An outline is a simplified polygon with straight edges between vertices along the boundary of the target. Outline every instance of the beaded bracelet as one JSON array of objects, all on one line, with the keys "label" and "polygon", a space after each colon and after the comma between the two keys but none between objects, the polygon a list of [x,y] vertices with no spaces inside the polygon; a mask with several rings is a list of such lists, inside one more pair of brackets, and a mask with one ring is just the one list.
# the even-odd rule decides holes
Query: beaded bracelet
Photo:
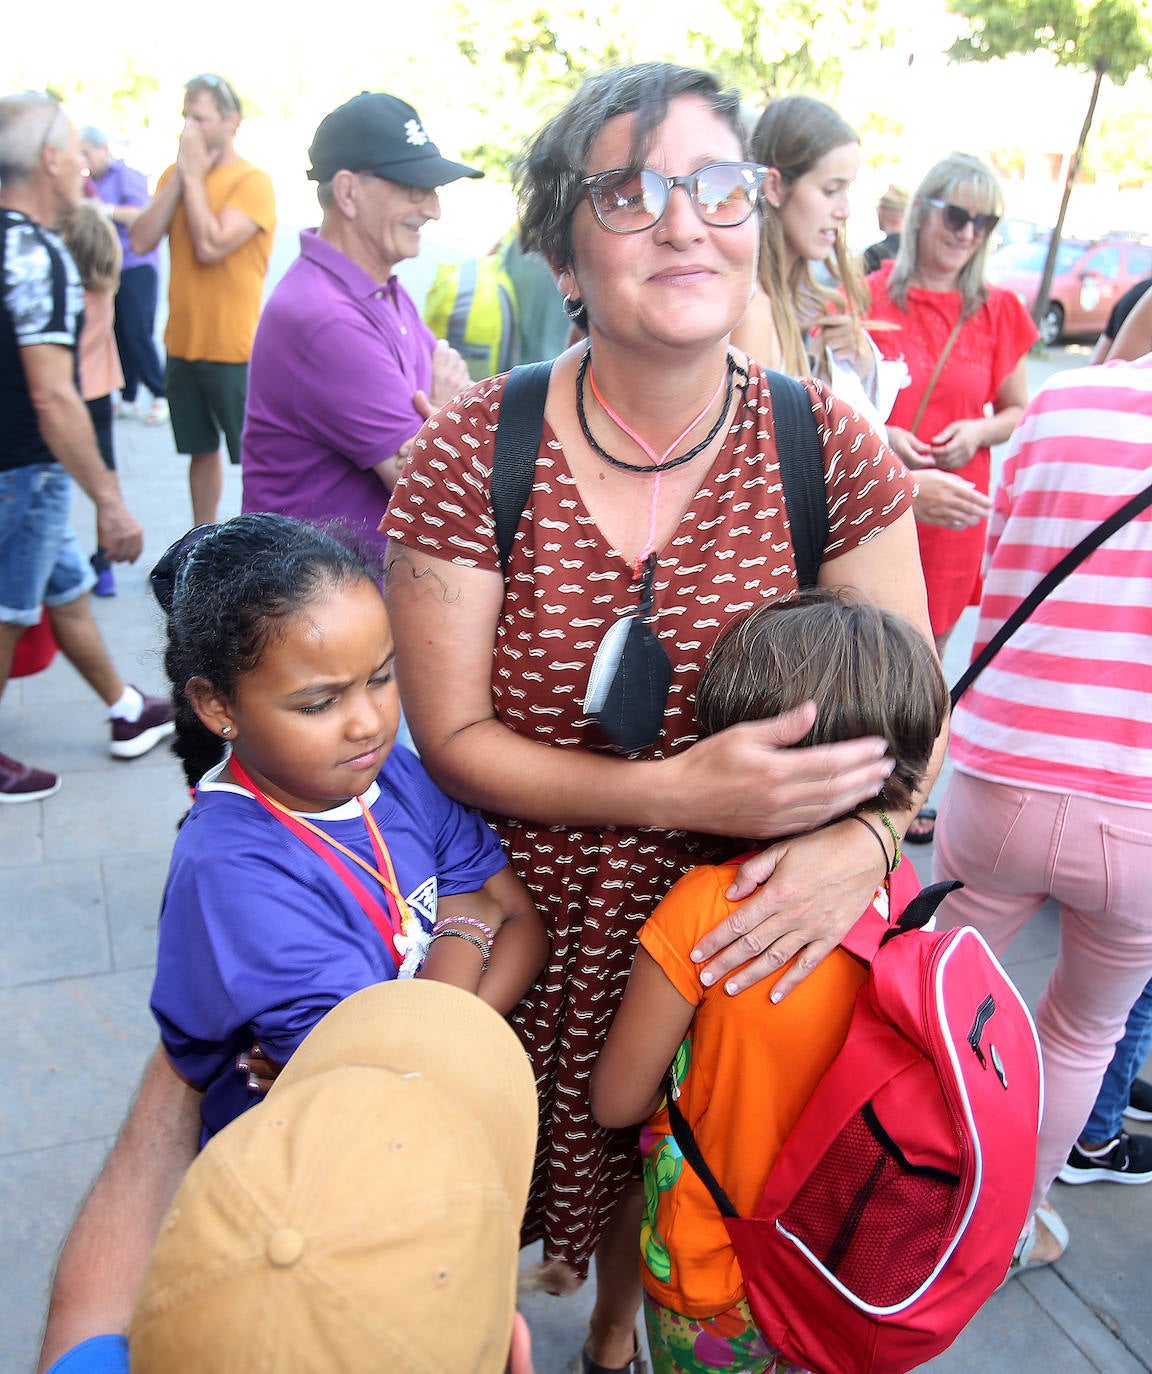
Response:
[{"label": "beaded bracelet", "polygon": [[445,930],[454,925],[462,925],[471,927],[479,931],[490,945],[496,936],[490,927],[478,919],[464,915],[451,915],[438,919],[433,928],[433,934]]},{"label": "beaded bracelet", "polygon": [[481,938],[465,931],[448,928],[434,933],[429,942],[429,949],[439,938],[455,937],[466,941],[475,947],[482,954],[482,973],[488,970],[490,955],[490,949]]},{"label": "beaded bracelet", "polygon": [[847,818],[859,822],[876,840],[881,849],[885,867],[885,879],[891,875],[893,867],[889,860],[886,848],[880,833],[861,815],[857,813],[849,813]]},{"label": "beaded bracelet", "polygon": [[894,871],[900,864],[902,860],[902,846],[900,833],[886,810],[876,813],[881,821],[892,837],[894,842],[894,854],[889,871]]}]

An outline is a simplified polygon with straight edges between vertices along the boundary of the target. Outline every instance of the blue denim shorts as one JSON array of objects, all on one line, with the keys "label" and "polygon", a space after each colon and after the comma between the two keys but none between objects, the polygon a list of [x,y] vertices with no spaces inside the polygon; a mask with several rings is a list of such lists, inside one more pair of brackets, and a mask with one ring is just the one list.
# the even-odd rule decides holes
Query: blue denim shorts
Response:
[{"label": "blue denim shorts", "polygon": [[68,604],[90,590],[96,578],[69,522],[73,482],[57,463],[43,463],[0,472],[0,622],[29,626],[39,621],[41,605],[56,606]]}]

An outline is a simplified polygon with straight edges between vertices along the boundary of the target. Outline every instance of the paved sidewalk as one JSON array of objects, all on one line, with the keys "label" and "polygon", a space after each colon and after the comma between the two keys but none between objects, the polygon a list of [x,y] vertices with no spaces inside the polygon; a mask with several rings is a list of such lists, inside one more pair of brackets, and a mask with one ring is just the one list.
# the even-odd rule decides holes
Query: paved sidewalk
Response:
[{"label": "paved sidewalk", "polygon": [[[0,704],[0,740],[8,753],[64,774],[61,793],[44,803],[0,808],[0,1104],[0,1235],[5,1280],[0,1285],[0,1370],[23,1374],[33,1367],[54,1255],[78,1202],[109,1145],[156,1034],[147,1009],[158,907],[174,828],[186,805],[179,766],[163,746],[138,762],[115,762],[107,755],[107,729],[98,702],[60,659],[44,675],[12,683]],[[1057,1268],[1016,1281],[994,1297],[950,1352],[925,1368],[943,1374],[1004,1369],[1041,1374],[1134,1374],[1152,1369],[1152,1188],[1057,1187],[1055,1201],[1073,1233],[1069,1253]],[[185,462],[174,455],[170,431],[119,421],[115,437],[127,496],[148,531],[147,551],[137,567],[117,570],[119,596],[93,604],[123,676],[148,691],[164,690],[159,614],[147,590],[147,569],[189,522]],[[584,1333],[591,1294],[563,1300],[527,1295],[522,1304],[532,1326],[538,1374],[558,1374],[571,1368]],[[1041,915],[1011,951],[1008,964],[1031,1002],[1044,984],[1055,949],[1055,923]],[[970,622],[958,633],[946,667],[954,681],[972,636]],[[239,510],[239,473],[228,470],[223,514]],[[77,500],[77,525],[83,539],[92,539],[91,507]],[[912,854],[925,873],[930,850]]]}]

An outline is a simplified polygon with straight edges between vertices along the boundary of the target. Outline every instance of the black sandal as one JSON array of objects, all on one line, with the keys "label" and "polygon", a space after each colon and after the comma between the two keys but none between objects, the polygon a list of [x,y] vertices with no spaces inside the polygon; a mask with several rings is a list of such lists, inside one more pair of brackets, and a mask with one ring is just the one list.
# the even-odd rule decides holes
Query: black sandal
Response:
[{"label": "black sandal", "polygon": [[[933,842],[935,824],[937,817],[937,809],[930,807],[922,807],[914,819],[904,837],[904,844],[928,844]],[[920,826],[919,832],[914,828]]]},{"label": "black sandal", "polygon": [[637,1340],[637,1348],[630,1360],[624,1366],[614,1367],[606,1367],[592,1360],[585,1346],[581,1353],[581,1374],[648,1374],[648,1367],[639,1343]]}]

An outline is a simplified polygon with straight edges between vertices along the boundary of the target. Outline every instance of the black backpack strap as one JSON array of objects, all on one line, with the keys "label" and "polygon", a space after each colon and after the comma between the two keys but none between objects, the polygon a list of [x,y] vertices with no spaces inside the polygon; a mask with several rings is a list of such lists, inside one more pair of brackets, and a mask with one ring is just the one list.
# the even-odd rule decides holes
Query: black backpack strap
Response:
[{"label": "black backpack strap", "polygon": [[501,570],[506,574],[516,531],[531,491],[542,432],[545,406],[552,360],[515,367],[509,374],[501,398],[494,451],[490,491]]},{"label": "black backpack strap", "polygon": [[798,583],[801,588],[815,586],[828,539],[829,530],[823,448],[809,393],[801,383],[780,373],[766,370],[774,420],[777,451],[786,508],[790,525]]},{"label": "black backpack strap", "polygon": [[739,1214],[704,1160],[694,1136],[675,1099],[676,1085],[671,1070],[668,1075],[666,1105],[673,1136],[683,1156],[707,1188],[722,1215],[737,1219]]},{"label": "black backpack strap", "polygon": [[1144,509],[1152,503],[1152,484],[1119,508],[1102,522],[1071,550],[1045,575],[1005,621],[958,680],[951,693],[951,706],[955,707],[959,698],[995,656],[1007,641],[1049,594],[1097,548]]}]

